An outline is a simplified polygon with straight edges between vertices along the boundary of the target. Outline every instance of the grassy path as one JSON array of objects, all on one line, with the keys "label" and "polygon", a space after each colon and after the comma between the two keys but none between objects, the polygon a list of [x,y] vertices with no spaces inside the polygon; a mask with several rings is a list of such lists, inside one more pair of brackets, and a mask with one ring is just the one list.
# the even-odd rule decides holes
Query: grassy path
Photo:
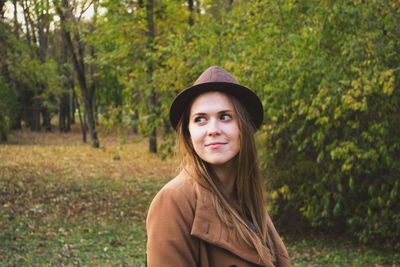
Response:
[{"label": "grassy path", "polygon": [[[9,144],[0,144],[0,266],[145,266],[145,219],[148,205],[158,189],[176,173],[178,164],[176,159],[161,160],[154,155],[147,153],[147,143],[130,136],[102,135],[102,147],[96,150],[81,144],[79,132],[69,134],[17,132],[11,135]],[[285,237],[286,242],[295,266],[400,266],[400,254],[375,250],[341,241],[316,239],[296,240]]]}]

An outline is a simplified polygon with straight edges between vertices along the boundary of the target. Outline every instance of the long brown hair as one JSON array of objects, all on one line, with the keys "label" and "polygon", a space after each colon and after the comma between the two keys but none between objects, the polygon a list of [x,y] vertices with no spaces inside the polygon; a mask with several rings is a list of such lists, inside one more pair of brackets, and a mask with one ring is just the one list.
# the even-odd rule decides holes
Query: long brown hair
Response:
[{"label": "long brown hair", "polygon": [[[236,210],[228,201],[221,192],[216,183],[216,175],[209,164],[201,159],[196,153],[192,144],[188,128],[191,105],[188,105],[179,122],[177,127],[179,151],[182,159],[182,167],[191,172],[197,186],[204,186],[213,193],[213,204],[221,221],[228,226],[233,227],[234,231],[249,245],[255,248],[263,261],[267,258],[268,252],[268,248],[272,248],[267,226],[265,204],[263,193],[263,185],[259,167],[254,137],[255,128],[247,111],[239,101],[233,96],[226,94],[233,105],[237,115],[240,134],[240,150],[238,154],[235,158],[236,162],[236,172],[234,191],[240,210]],[[248,219],[254,225],[253,229],[249,226]]]}]

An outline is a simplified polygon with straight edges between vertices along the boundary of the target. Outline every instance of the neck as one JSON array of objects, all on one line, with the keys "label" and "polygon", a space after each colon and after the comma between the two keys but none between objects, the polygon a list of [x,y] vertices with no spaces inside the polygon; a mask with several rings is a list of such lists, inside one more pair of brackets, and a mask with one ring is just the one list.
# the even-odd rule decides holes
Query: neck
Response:
[{"label": "neck", "polygon": [[214,165],[212,166],[213,170],[217,176],[218,180],[218,185],[222,193],[229,199],[233,199],[234,197],[235,174],[234,168],[234,164],[231,160],[230,162],[222,165]]}]

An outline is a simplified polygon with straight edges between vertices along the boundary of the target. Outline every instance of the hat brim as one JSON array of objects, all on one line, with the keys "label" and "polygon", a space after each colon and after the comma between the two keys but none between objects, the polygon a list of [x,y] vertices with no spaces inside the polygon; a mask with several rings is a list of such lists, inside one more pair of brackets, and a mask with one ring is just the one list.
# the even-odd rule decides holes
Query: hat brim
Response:
[{"label": "hat brim", "polygon": [[174,129],[176,129],[180,119],[188,104],[189,105],[194,98],[201,94],[205,92],[212,91],[218,91],[226,93],[231,95],[235,97],[242,103],[244,107],[248,112],[256,129],[259,129],[262,124],[263,120],[263,107],[261,102],[257,95],[247,87],[238,84],[223,82],[209,82],[207,83],[203,83],[189,87],[176,96],[171,106],[170,111],[170,122]]}]

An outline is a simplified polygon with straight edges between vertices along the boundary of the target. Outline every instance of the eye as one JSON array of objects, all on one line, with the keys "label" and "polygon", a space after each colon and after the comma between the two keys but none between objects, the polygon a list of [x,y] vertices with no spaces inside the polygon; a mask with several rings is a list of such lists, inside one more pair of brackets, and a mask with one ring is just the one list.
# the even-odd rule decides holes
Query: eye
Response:
[{"label": "eye", "polygon": [[231,120],[232,118],[232,116],[228,114],[224,113],[220,115],[220,119],[224,121]]},{"label": "eye", "polygon": [[206,118],[202,116],[198,116],[194,118],[194,122],[197,123],[201,123],[206,121]]}]

